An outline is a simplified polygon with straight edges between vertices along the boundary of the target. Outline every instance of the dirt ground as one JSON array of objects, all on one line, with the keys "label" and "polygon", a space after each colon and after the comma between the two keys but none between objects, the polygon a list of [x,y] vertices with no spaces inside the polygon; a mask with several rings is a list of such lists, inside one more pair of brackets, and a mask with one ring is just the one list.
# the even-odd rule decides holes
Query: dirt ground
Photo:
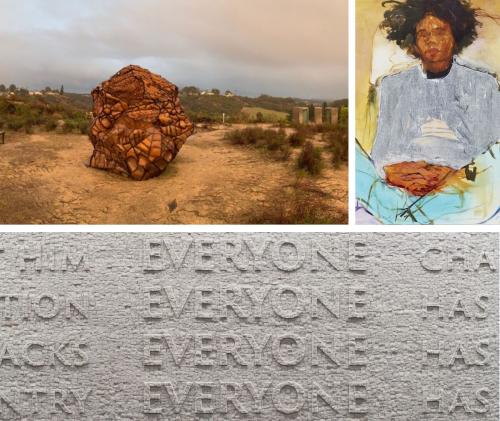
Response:
[{"label": "dirt ground", "polygon": [[[223,138],[227,127],[211,131],[199,132],[190,137],[174,161],[160,177],[137,183],[129,179],[85,166],[92,148],[87,136],[49,133],[26,134],[6,133],[6,144],[0,146],[0,224],[208,224],[245,223],[244,216],[273,201],[277,192],[291,184],[295,178],[294,160],[275,162],[254,150],[232,145]],[[314,186],[322,191],[327,209],[347,213],[347,166],[335,171],[329,164],[322,175],[314,180]]]}]

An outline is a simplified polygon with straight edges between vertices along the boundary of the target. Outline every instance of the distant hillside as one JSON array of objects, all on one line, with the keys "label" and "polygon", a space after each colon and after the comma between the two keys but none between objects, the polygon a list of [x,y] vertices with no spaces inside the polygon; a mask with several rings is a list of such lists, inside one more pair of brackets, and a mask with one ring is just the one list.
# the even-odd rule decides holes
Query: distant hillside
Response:
[{"label": "distant hillside", "polygon": [[[211,120],[218,121],[222,120],[222,113],[225,113],[228,121],[248,121],[250,115],[251,120],[254,113],[245,112],[245,109],[259,109],[265,115],[267,114],[272,116],[271,120],[275,122],[277,114],[273,112],[285,113],[290,116],[295,106],[306,106],[310,104],[322,105],[324,101],[318,100],[307,100],[303,99],[274,97],[266,95],[262,95],[256,98],[233,96],[228,97],[221,95],[192,95],[181,93],[181,102],[190,118],[195,121]],[[326,103],[330,106],[347,106],[347,99]],[[282,114],[279,119],[286,119]]]},{"label": "distant hillside", "polygon": [[271,122],[276,123],[283,121],[287,121],[290,114],[285,112],[277,111],[259,107],[245,107],[242,109],[242,113],[247,116],[250,120]]},{"label": "distant hillside", "polygon": [[22,89],[9,93],[5,92],[0,95],[0,129],[18,130],[23,129],[27,132],[31,132],[33,126],[44,126],[46,130],[54,130],[63,120],[65,129],[69,132],[74,130],[78,130],[82,133],[87,133],[89,125],[89,112],[91,109],[92,99],[90,95],[74,94],[61,94],[53,92],[47,93],[29,93],[27,90]]},{"label": "distant hillside", "polygon": [[[0,93],[0,128],[15,130],[24,128],[29,132],[33,126],[45,126],[48,130],[52,130],[57,126],[57,122],[63,120],[68,129],[78,129],[84,132],[88,129],[89,115],[92,109],[92,97],[88,94],[65,93],[61,95],[57,92],[29,92],[23,88],[11,93],[5,92]],[[289,119],[294,106],[305,106],[312,104],[323,105],[322,100],[309,100],[293,98],[284,98],[262,95],[256,98],[234,96],[190,94],[180,91],[181,102],[188,115],[194,122],[213,121],[221,121],[224,112],[227,122],[245,122],[254,121],[258,118],[271,122]],[[338,101],[328,102],[328,106],[347,106],[347,100],[343,99]]]}]

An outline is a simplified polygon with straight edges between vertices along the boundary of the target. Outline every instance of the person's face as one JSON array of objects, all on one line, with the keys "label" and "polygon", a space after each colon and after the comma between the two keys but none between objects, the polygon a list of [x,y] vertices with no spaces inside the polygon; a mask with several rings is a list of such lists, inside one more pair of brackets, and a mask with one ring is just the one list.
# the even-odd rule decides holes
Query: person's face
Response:
[{"label": "person's face", "polygon": [[416,31],[416,52],[421,59],[426,70],[437,73],[447,70],[452,60],[455,47],[455,41],[451,27],[449,23],[432,15],[427,15],[417,24]]}]

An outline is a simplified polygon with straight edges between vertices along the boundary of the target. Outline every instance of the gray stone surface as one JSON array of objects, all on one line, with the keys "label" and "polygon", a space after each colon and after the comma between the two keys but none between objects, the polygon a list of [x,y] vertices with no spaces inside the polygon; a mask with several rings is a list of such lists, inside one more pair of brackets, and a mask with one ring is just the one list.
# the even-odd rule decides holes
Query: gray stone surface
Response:
[{"label": "gray stone surface", "polygon": [[0,245],[0,419],[15,420],[359,420],[498,420],[498,234],[31,234],[1,234]]}]

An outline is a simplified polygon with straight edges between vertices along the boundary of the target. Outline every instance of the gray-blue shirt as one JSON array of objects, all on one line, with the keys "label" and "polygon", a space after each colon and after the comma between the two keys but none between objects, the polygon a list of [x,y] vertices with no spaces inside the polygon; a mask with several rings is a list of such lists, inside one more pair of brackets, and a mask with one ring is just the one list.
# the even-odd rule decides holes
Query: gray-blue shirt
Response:
[{"label": "gray-blue shirt", "polygon": [[500,139],[500,95],[498,83],[495,77],[485,71],[478,70],[456,58],[448,74],[442,78],[428,79],[421,66],[417,66],[397,74],[383,77],[380,87],[380,103],[377,133],[371,154],[379,173],[383,175],[383,167],[390,164],[408,161],[425,161],[431,164],[447,166],[457,169],[462,168]]}]

